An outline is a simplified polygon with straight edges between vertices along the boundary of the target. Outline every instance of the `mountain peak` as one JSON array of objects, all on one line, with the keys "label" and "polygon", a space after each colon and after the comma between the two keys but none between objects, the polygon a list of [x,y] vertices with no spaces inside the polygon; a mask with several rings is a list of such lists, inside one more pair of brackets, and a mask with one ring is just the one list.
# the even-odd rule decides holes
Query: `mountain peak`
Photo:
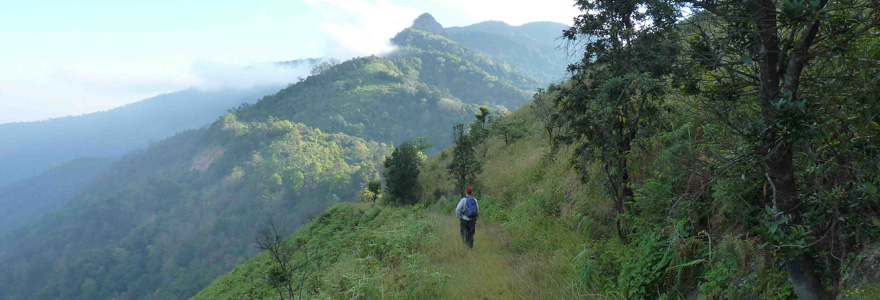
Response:
[{"label": "mountain peak", "polygon": [[433,34],[442,35],[446,36],[446,31],[441,24],[437,22],[431,14],[427,13],[424,13],[417,18],[413,22],[412,28],[421,30]]}]

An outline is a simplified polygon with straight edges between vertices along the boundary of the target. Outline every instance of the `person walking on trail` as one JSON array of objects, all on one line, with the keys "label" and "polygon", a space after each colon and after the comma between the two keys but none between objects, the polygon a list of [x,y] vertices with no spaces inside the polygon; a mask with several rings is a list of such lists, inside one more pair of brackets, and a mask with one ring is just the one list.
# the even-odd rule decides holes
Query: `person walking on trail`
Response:
[{"label": "person walking on trail", "polygon": [[472,195],[473,191],[471,187],[467,187],[465,191],[466,196],[460,200],[456,207],[455,212],[460,221],[460,232],[462,240],[469,248],[473,248],[473,244],[474,242],[473,237],[475,233],[475,223],[479,213],[479,207],[476,199]]}]

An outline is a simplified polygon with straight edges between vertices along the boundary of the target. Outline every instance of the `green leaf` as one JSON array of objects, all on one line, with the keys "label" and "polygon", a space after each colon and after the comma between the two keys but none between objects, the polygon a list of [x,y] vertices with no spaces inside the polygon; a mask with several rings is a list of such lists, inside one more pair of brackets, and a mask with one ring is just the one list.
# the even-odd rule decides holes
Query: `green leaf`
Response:
[{"label": "green leaf", "polygon": [[692,266],[703,262],[706,260],[704,259],[698,259],[693,261],[681,264],[671,267],[672,268],[680,268]]},{"label": "green leaf", "polygon": [[863,184],[863,188],[870,193],[873,194],[877,193],[877,189],[876,185],[872,182],[867,182]]}]

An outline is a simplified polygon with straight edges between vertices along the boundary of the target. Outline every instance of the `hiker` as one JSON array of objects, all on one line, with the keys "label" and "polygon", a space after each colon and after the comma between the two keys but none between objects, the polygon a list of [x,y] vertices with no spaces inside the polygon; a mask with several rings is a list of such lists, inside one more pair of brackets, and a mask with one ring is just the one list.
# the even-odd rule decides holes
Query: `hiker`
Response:
[{"label": "hiker", "polygon": [[479,207],[477,201],[472,195],[473,190],[470,186],[465,189],[466,197],[462,198],[456,207],[455,211],[456,215],[460,220],[460,233],[463,241],[469,248],[473,248],[473,237],[475,233],[475,223],[479,213]]}]

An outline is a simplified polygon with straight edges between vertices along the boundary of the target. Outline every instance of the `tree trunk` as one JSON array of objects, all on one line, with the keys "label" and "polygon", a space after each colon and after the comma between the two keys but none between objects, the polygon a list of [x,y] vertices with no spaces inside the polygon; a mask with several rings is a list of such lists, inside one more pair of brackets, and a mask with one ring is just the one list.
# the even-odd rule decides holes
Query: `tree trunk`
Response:
[{"label": "tree trunk", "polygon": [[[778,148],[767,154],[765,160],[774,189],[774,205],[782,212],[791,216],[789,223],[795,225],[803,223],[799,208],[801,204],[797,196],[796,184],[791,146],[786,142],[780,142]],[[792,281],[794,289],[799,299],[830,299],[821,282],[816,271],[816,263],[812,256],[805,253],[785,258],[785,264]]]},{"label": "tree trunk", "polygon": [[[621,139],[616,150],[618,169],[620,173],[620,180],[618,183],[616,204],[615,204],[618,215],[625,213],[626,211],[626,201],[634,196],[634,192],[631,187],[630,182],[627,159],[628,155],[631,150],[631,143],[635,136],[636,132],[632,130],[626,132]],[[619,215],[617,221],[617,227],[618,235],[622,241],[627,242],[626,236],[627,232],[625,224],[622,224]],[[618,122],[620,131],[623,132],[624,125]],[[624,114],[626,114],[627,110],[624,106]]]},{"label": "tree trunk", "polygon": [[[777,9],[773,0],[755,0],[754,17],[758,40],[761,46],[759,59],[760,69],[760,104],[762,118],[766,127],[762,140],[760,151],[768,171],[773,190],[773,205],[784,213],[790,215],[790,225],[800,225],[803,221],[800,212],[801,203],[798,198],[793,159],[793,144],[780,138],[776,125],[775,111],[771,103],[781,98],[781,86],[783,75],[779,67],[781,63],[777,23]],[[785,263],[798,299],[828,299],[829,295],[824,289],[817,273],[814,259],[805,253],[785,258]],[[789,72],[785,76],[785,88],[795,97],[801,72],[806,61],[806,52],[816,34],[815,27],[818,23],[814,22],[806,32],[804,37],[799,41],[787,68]]]}]

